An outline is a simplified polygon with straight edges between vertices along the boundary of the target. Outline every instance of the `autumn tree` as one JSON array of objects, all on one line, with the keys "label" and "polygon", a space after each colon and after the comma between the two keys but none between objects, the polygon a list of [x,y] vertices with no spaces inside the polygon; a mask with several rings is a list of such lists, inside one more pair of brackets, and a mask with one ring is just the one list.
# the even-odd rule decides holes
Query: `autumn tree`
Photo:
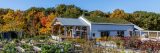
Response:
[{"label": "autumn tree", "polygon": [[42,28],[40,29],[40,33],[43,34],[51,34],[51,28],[52,26],[51,25],[53,21],[54,18],[56,17],[55,14],[52,13],[46,17],[41,18],[41,22]]},{"label": "autumn tree", "polygon": [[132,13],[125,13],[124,10],[118,9],[114,10],[112,13],[108,13],[100,11],[101,10],[90,11],[82,9],[74,5],[69,5],[61,4],[56,7],[46,8],[36,7],[32,7],[24,11],[20,11],[20,10],[15,11],[11,9],[6,9],[0,8],[0,32],[13,31],[19,31],[24,30],[25,34],[32,35],[49,34],[51,33],[51,25],[52,21],[56,16],[58,17],[62,17],[66,18],[68,17],[73,18],[77,18],[82,15],[88,16],[92,17],[89,19],[93,19],[93,17],[96,17],[95,21],[101,17],[105,17],[104,19],[108,17],[113,18],[121,18],[133,23],[145,29],[152,30],[160,30],[160,15],[159,13],[143,11],[136,11]]},{"label": "autumn tree", "polygon": [[9,10],[7,14],[3,16],[4,23],[2,27],[2,32],[13,31],[22,31],[22,30],[24,26],[24,24],[23,20],[24,22],[23,17],[23,13],[22,12],[18,10],[15,12],[13,10]]},{"label": "autumn tree", "polygon": [[106,13],[103,12],[99,10],[97,10],[89,12],[91,18],[92,17],[106,17]]},{"label": "autumn tree", "polygon": [[125,18],[129,15],[123,11],[125,10],[117,9],[115,10],[114,10],[112,14],[111,13],[110,18]]},{"label": "autumn tree", "polygon": [[39,31],[41,26],[40,19],[45,16],[45,12],[43,11],[46,9],[42,8],[37,8],[33,7],[31,8],[28,10],[27,10],[25,14],[26,18],[27,22],[26,20],[27,26],[25,30],[27,33],[27,34],[32,35],[39,35]]}]

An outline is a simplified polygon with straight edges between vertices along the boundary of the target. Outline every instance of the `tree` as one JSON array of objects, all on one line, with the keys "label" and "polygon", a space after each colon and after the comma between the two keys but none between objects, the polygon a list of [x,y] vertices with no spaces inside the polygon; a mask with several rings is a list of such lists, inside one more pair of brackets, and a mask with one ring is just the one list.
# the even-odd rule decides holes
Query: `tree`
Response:
[{"label": "tree", "polygon": [[112,14],[111,13],[110,18],[125,18],[129,15],[127,14],[122,10],[118,9],[117,9],[115,10],[114,10]]},{"label": "tree", "polygon": [[160,28],[157,26],[160,26],[158,22],[159,19],[160,21],[159,17],[160,15],[152,12],[140,11],[136,11],[132,13],[132,18],[129,20],[133,20],[131,22],[145,29],[154,30],[160,30]]},{"label": "tree", "polygon": [[[160,30],[160,14],[152,12],[142,11],[136,11],[132,13],[125,13],[123,10],[119,9],[114,10],[113,13],[106,13],[99,10],[92,11],[84,10],[74,5],[69,5],[61,4],[56,7],[46,8],[32,7],[27,10],[23,11],[18,10],[16,11],[15,11],[11,9],[6,9],[0,8],[0,32],[13,31],[19,31],[24,30],[25,34],[32,35],[49,34],[51,33],[51,25],[52,21],[56,16],[60,17],[69,18],[67,17],[73,18],[77,18],[83,14],[83,15],[91,17],[91,18],[88,19],[98,20],[97,19],[99,20],[100,17],[104,17],[104,19],[105,19],[109,17],[112,19],[113,18],[119,18],[126,19],[128,21],[132,22],[132,23],[137,25],[145,29],[152,30]],[[95,17],[96,17],[96,19],[92,18]],[[102,20],[99,21],[102,21],[103,19]]]},{"label": "tree", "polygon": [[13,10],[9,10],[7,14],[3,16],[4,23],[2,27],[1,25],[2,29],[2,32],[13,31],[22,31],[24,26],[24,21],[23,23],[24,19],[23,21],[23,16],[22,12],[18,10],[15,12]]},{"label": "tree", "polygon": [[44,10],[46,9],[42,8],[37,8],[33,7],[31,8],[25,12],[26,20],[27,20],[26,23],[27,26],[25,28],[26,33],[30,35],[39,35],[39,31],[41,26],[40,19],[45,16],[45,11]]},{"label": "tree", "polygon": [[95,10],[97,11],[93,11],[89,12],[91,18],[92,17],[106,17],[106,13],[103,12],[99,10]]},{"label": "tree", "polygon": [[67,17],[76,18],[80,16],[80,14],[81,16],[83,11],[79,8],[73,5],[66,5],[62,4],[60,5],[59,5],[55,8],[56,16],[61,17]]},{"label": "tree", "polygon": [[55,14],[52,13],[46,17],[41,18],[41,23],[42,27],[40,29],[40,33],[43,34],[51,34],[51,29],[52,25],[51,25],[54,18],[56,17]]},{"label": "tree", "polygon": [[55,8],[53,7],[51,8],[49,8],[45,9],[45,14],[48,15],[52,13],[55,13]]}]

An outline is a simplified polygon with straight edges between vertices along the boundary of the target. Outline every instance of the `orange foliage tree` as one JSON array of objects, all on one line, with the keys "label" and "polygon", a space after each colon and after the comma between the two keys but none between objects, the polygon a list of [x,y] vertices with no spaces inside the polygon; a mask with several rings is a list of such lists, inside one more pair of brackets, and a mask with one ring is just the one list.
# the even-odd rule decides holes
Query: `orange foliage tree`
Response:
[{"label": "orange foliage tree", "polygon": [[56,17],[55,14],[51,13],[51,14],[45,17],[43,17],[39,20],[41,20],[41,23],[42,27],[41,27],[39,32],[41,33],[39,34],[51,34],[51,25],[54,18]]}]

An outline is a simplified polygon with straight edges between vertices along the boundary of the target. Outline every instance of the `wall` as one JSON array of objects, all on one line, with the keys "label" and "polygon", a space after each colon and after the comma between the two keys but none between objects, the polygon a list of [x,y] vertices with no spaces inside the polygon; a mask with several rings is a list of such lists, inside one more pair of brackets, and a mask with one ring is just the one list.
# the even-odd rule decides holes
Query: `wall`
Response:
[{"label": "wall", "polygon": [[108,35],[113,36],[117,35],[117,31],[110,31],[110,34]]},{"label": "wall", "polygon": [[111,24],[92,24],[91,27],[92,31],[91,29],[92,33],[91,31],[92,35],[94,32],[96,34],[96,38],[100,37],[100,31],[110,31],[110,35],[113,36],[117,35],[117,31],[119,30],[123,30],[124,32],[124,36],[130,36],[130,35],[129,31],[133,31],[134,27],[133,25],[125,25]]}]

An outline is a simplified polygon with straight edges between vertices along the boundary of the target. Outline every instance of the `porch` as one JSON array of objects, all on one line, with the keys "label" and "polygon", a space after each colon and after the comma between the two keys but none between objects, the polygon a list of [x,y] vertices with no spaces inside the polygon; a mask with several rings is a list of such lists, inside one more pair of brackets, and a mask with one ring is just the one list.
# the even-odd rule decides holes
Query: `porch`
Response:
[{"label": "porch", "polygon": [[59,35],[63,38],[77,38],[88,39],[88,36],[87,36],[89,32],[88,29],[88,27],[86,26],[59,26],[61,27],[57,27],[59,28],[58,31],[57,35]]},{"label": "porch", "polygon": [[62,37],[60,38],[77,38],[88,39],[89,37],[88,38],[89,34],[90,30],[89,31],[89,26],[85,23],[82,21],[78,19],[71,18],[69,19],[61,18],[57,18],[53,25],[52,30],[52,34],[57,35]]}]

